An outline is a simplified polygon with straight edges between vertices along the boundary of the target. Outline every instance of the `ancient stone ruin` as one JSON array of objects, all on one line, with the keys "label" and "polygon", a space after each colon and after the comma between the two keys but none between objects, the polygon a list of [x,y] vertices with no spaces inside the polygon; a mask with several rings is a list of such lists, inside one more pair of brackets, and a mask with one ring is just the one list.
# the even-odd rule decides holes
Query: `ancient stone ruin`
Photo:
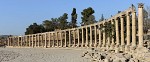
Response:
[{"label": "ancient stone ruin", "polygon": [[[82,57],[83,57],[93,60],[91,61],[102,62],[150,62],[150,57],[149,46],[146,46],[145,47],[143,38],[144,34],[143,29],[144,23],[143,25],[144,17],[143,8],[144,10],[144,4],[140,3],[138,5],[138,11],[136,11],[136,9],[134,5],[133,5],[126,10],[119,13],[115,15],[110,18],[100,22],[95,23],[90,25],[82,26],[76,28],[61,30],[56,30],[58,31],[40,33],[27,35],[19,36],[12,36],[8,38],[7,39],[6,44],[7,42],[7,47],[31,47],[36,48],[34,47],[53,48],[87,48],[88,51],[84,53]],[[108,35],[106,28],[103,27],[108,25],[106,24],[109,23],[115,28],[109,28],[111,33],[111,35]],[[92,48],[92,50],[88,50],[91,48]],[[137,12],[138,14],[138,15],[136,14]]]}]

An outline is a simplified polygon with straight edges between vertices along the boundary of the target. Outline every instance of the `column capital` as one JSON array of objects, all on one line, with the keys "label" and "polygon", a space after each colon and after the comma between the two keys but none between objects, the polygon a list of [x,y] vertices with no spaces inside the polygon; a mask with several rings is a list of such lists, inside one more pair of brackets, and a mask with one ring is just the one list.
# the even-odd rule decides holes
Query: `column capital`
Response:
[{"label": "column capital", "polygon": [[115,17],[115,20],[118,20],[119,17]]},{"label": "column capital", "polygon": [[142,3],[138,3],[138,8],[143,8],[144,6],[144,4]]},{"label": "column capital", "polygon": [[124,18],[125,16],[124,15],[120,15],[119,17]]},{"label": "column capital", "polygon": [[132,11],[132,13],[136,13],[136,11]]},{"label": "column capital", "polygon": [[130,12],[127,12],[126,15],[129,16],[130,16]]}]

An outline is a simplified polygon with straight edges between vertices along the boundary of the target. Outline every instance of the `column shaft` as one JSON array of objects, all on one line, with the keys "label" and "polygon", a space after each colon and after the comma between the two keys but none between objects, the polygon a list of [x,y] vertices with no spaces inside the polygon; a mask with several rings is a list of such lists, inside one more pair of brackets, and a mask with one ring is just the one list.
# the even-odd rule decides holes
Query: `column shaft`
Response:
[{"label": "column shaft", "polygon": [[95,42],[94,46],[97,47],[97,28],[95,24],[94,28],[95,34]]},{"label": "column shaft", "polygon": [[121,45],[125,45],[124,40],[124,18],[125,17],[121,16]]},{"label": "column shaft", "polygon": [[32,47],[34,47],[34,42],[33,44],[34,40],[34,35],[32,35]]},{"label": "column shaft", "polygon": [[143,20],[144,22],[143,18],[144,20],[143,15],[143,5],[145,5],[140,3],[138,6],[138,29],[139,41],[139,46],[143,46],[143,34],[144,36],[143,29]]},{"label": "column shaft", "polygon": [[52,33],[53,39],[53,47],[55,47],[55,37],[54,33]]},{"label": "column shaft", "polygon": [[88,27],[86,27],[86,47],[88,47]]},{"label": "column shaft", "polygon": [[35,48],[37,45],[37,35],[35,35]]},{"label": "column shaft", "polygon": [[119,41],[119,28],[118,23],[118,19],[115,20],[116,32],[116,45],[118,46],[120,44]]},{"label": "column shaft", "polygon": [[62,32],[60,32],[60,38],[61,42],[60,40],[61,44],[61,48],[63,46],[62,41],[63,43],[62,38]]},{"label": "column shaft", "polygon": [[20,40],[18,36],[18,48],[20,45],[19,44]]},{"label": "column shaft", "polygon": [[[103,28],[103,45],[101,46],[105,47],[106,43],[106,39],[105,28]],[[104,21],[103,26],[105,26],[104,23],[105,23]]]},{"label": "column shaft", "polygon": [[69,48],[71,45],[71,30],[69,30]]},{"label": "column shaft", "polygon": [[59,47],[59,43],[58,36],[58,32],[56,32],[56,33],[57,45],[56,47]]},{"label": "column shaft", "polygon": [[76,35],[75,31],[76,33],[75,29],[73,33],[75,34],[73,34],[74,36],[73,35],[74,39],[74,46],[73,47],[77,46],[76,45]]},{"label": "column shaft", "polygon": [[7,44],[9,47],[10,38],[9,36],[7,39]]},{"label": "column shaft", "polygon": [[49,47],[51,47],[51,33],[49,33]]},{"label": "column shaft", "polygon": [[45,39],[45,48],[47,48],[47,34],[46,32],[44,36],[46,37],[44,37]]},{"label": "column shaft", "polygon": [[[113,36],[111,40],[111,45],[115,46],[113,45],[115,45],[114,38]],[[111,24],[114,25],[114,20],[114,18],[112,22],[111,20]],[[112,30],[112,35],[114,35],[114,31],[115,29]],[[114,26],[114,27],[115,27],[116,26]]]},{"label": "column shaft", "polygon": [[30,46],[31,42],[30,44],[31,40],[31,36],[29,34],[28,38],[29,36],[29,48],[31,45]]},{"label": "column shaft", "polygon": [[130,45],[130,16],[128,12],[127,17],[127,45]]},{"label": "column shaft", "polygon": [[92,47],[92,26],[90,26],[90,47]]},{"label": "column shaft", "polygon": [[102,43],[101,36],[101,32],[100,28],[101,28],[99,24],[99,46],[100,48]]},{"label": "column shaft", "polygon": [[78,48],[80,44],[80,34],[79,29],[77,29],[78,33],[77,31],[78,37],[78,46],[77,44]]},{"label": "column shaft", "polygon": [[82,28],[82,48],[84,44],[84,28]]},{"label": "column shaft", "polygon": [[40,34],[38,34],[38,47],[40,47]]},{"label": "column shaft", "polygon": [[136,12],[132,12],[132,46],[136,46]]},{"label": "column shaft", "polygon": [[66,48],[67,40],[66,35],[67,35],[65,30],[65,46]]}]

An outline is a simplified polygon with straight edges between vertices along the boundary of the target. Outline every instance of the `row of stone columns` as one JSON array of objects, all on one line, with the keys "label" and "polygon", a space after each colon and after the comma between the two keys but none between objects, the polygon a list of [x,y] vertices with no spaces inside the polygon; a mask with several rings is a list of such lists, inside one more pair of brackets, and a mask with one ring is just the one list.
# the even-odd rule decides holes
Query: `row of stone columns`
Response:
[{"label": "row of stone columns", "polygon": [[[14,46],[31,47],[46,47],[44,48],[51,47],[107,47],[105,46],[112,47],[116,46],[119,47],[120,45],[123,50],[125,46],[131,46],[129,45],[136,46],[137,46],[136,35],[136,21],[136,14],[135,7],[132,6],[128,11],[122,12],[117,16],[113,17],[109,20],[108,21],[104,21],[94,24],[86,26],[82,26],[77,28],[69,29],[65,30],[61,30],[52,32],[41,33],[28,35],[22,36],[9,37],[8,40],[7,45],[10,46]],[[143,4],[139,4],[138,9],[138,35],[139,39],[138,44],[139,46],[143,46]],[[111,37],[106,38],[106,31],[102,32],[102,30],[105,30],[105,28],[104,28],[101,30],[98,28],[102,28],[101,25],[105,26],[105,22],[111,22],[111,24],[115,24],[115,31],[111,33],[113,34],[117,37],[115,38],[109,38]],[[126,30],[127,36],[125,39],[124,31],[125,33],[125,29],[124,22],[126,22]],[[131,25],[129,24],[132,23],[132,27],[129,26]],[[132,32],[131,34],[131,29],[129,28],[132,28]],[[132,35],[132,41],[131,39],[130,35],[131,37]],[[121,39],[118,37],[121,36]],[[114,20],[115,22],[115,23],[113,22]],[[118,29],[121,28],[121,30]],[[130,22],[131,21],[133,22]]]}]

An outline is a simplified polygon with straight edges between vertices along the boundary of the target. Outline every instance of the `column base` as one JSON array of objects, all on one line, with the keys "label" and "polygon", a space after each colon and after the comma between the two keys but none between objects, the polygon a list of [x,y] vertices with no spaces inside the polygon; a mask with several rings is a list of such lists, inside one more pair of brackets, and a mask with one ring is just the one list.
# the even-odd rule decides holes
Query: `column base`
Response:
[{"label": "column base", "polygon": [[130,51],[130,45],[126,45],[125,48],[125,53],[131,52]]},{"label": "column base", "polygon": [[125,45],[121,45],[120,50],[120,51],[124,52],[125,50]]},{"label": "column base", "polygon": [[115,48],[115,53],[119,53],[120,49],[119,50],[119,45],[116,45]]},{"label": "column base", "polygon": [[150,52],[150,50],[147,48],[143,46],[139,46],[136,48],[136,52],[142,53],[146,53]]},{"label": "column base", "polygon": [[94,43],[94,47],[97,47],[96,43],[95,45]]},{"label": "column base", "polygon": [[110,45],[110,49],[109,47],[110,50],[116,50],[114,48],[116,47],[114,45]]},{"label": "column base", "polygon": [[102,47],[103,47],[107,46],[103,44]]}]

